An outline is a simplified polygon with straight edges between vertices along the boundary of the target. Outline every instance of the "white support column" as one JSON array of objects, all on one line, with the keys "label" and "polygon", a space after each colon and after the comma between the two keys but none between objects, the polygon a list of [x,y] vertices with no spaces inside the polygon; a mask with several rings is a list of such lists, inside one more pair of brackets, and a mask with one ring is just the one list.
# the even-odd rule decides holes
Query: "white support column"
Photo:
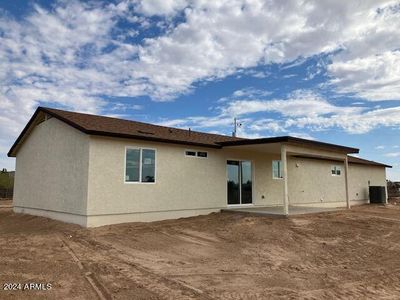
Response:
[{"label": "white support column", "polygon": [[344,161],[345,171],[345,184],[346,198],[347,208],[350,209],[351,207],[350,203],[349,190],[349,185],[348,174],[349,170],[348,165],[348,157],[346,154],[346,157]]},{"label": "white support column", "polygon": [[287,154],[286,147],[283,143],[281,146],[281,162],[283,181],[284,183],[283,198],[284,214],[287,216],[289,213],[289,208],[288,189],[288,181],[287,162]]}]

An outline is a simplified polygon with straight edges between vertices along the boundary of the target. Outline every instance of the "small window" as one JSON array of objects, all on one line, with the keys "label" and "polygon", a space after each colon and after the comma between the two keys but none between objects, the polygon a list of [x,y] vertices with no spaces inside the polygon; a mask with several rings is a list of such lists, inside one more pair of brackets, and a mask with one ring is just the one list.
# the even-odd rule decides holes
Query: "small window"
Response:
[{"label": "small window", "polygon": [[335,165],[331,167],[331,175],[334,176],[340,176],[341,174],[341,167],[336,165]]},{"label": "small window", "polygon": [[204,151],[189,150],[185,150],[185,155],[188,156],[192,157],[207,158],[208,156],[208,152]]},{"label": "small window", "polygon": [[125,177],[125,182],[130,183],[138,182],[145,183],[155,183],[155,149],[150,149],[130,148],[132,149],[127,148],[126,151]]},{"label": "small window", "polygon": [[275,160],[273,161],[272,162],[272,171],[273,179],[281,179],[283,178],[282,174],[281,161],[279,160]]},{"label": "small window", "polygon": [[197,154],[198,157],[207,158],[208,157],[208,153],[203,151],[198,151]]},{"label": "small window", "polygon": [[187,150],[185,153],[186,156],[196,156],[196,151]]}]

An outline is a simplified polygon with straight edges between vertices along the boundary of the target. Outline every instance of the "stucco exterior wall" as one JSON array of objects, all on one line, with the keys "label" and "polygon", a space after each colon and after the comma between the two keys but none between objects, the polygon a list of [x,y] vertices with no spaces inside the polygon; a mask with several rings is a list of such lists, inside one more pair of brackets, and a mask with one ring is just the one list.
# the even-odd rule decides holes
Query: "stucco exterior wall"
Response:
[{"label": "stucco exterior wall", "polygon": [[360,201],[369,202],[369,186],[386,186],[386,168],[378,166],[373,166],[358,164],[349,164],[349,190],[350,200],[355,201]]},{"label": "stucco exterior wall", "polygon": [[[344,162],[291,157],[288,162],[288,177],[289,199],[289,204],[311,204],[328,205],[332,203],[338,203],[343,202],[342,206],[346,204],[345,183],[344,166]],[[341,176],[332,176],[331,171],[331,165],[337,165],[341,167]]]},{"label": "stucco exterior wall", "polygon": [[[133,221],[148,221],[209,213],[227,207],[226,160],[251,160],[253,168],[253,204],[257,206],[282,205],[283,199],[283,180],[272,178],[272,160],[280,160],[280,154],[275,154],[236,149],[208,149],[168,144],[91,136],[90,141],[88,221],[91,225]],[[346,205],[344,163],[340,161],[332,161],[294,157],[288,155],[288,175],[289,201],[291,205],[303,205],[337,207]],[[151,148],[156,150],[156,184],[130,184],[124,182],[125,147]],[[288,147],[292,154],[296,153],[328,156],[337,159],[344,159],[344,154],[299,147]],[[208,151],[208,159],[186,157],[183,152],[190,150]],[[341,176],[331,176],[331,165],[340,165],[342,172]],[[385,181],[385,173],[377,172],[377,182]],[[349,177],[355,176],[354,185],[363,178],[354,172]]]},{"label": "stucco exterior wall", "polygon": [[39,215],[38,210],[44,210],[40,213],[48,216],[53,212],[65,212],[77,215],[80,220],[73,223],[84,223],[82,216],[86,214],[87,201],[89,149],[89,137],[75,129],[54,118],[51,118],[35,127],[18,152],[16,159],[15,189],[14,198],[14,208],[16,212],[25,212]]},{"label": "stucco exterior wall", "polygon": [[[312,206],[321,205],[329,207],[342,206],[346,206],[344,163],[336,161],[332,161],[309,159],[290,157],[288,161],[288,174],[289,200],[290,204],[299,205],[308,205]],[[349,197],[352,205],[368,203],[369,199],[368,191],[369,185],[373,185],[386,186],[386,170],[384,167],[368,165],[349,163]],[[341,176],[331,176],[331,165],[336,165],[340,166],[342,172]]]},{"label": "stucco exterior wall", "polygon": [[[89,187],[88,214],[92,216],[100,215],[171,211],[176,210],[203,210],[208,213],[210,209],[216,211],[227,206],[226,161],[230,159],[249,160],[253,161],[253,204],[258,205],[271,205],[281,203],[283,190],[282,180],[272,180],[272,159],[279,159],[280,155],[275,155],[237,150],[226,150],[190,147],[170,144],[128,140],[91,136],[90,142]],[[124,182],[125,147],[136,147],[156,149],[156,182],[152,184],[132,184]],[[186,149],[208,151],[208,158],[201,158],[187,157],[183,154]]]}]

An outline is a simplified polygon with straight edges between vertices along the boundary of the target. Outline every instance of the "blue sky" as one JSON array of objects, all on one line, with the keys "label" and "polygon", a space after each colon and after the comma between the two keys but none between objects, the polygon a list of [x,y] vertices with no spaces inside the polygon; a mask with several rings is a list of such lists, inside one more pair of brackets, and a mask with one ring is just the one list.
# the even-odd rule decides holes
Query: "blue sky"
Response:
[{"label": "blue sky", "polygon": [[239,136],[254,138],[260,137],[290,135],[361,148],[360,157],[387,163],[395,167],[387,172],[390,179],[400,180],[400,33],[400,1],[294,1],[232,0],[227,1],[175,0],[143,1],[139,0],[109,1],[16,1],[0,1],[0,167],[14,169],[15,160],[6,157],[6,153],[38,105],[106,115],[202,131],[230,134],[232,130],[232,118],[237,117],[243,125],[239,130]]}]

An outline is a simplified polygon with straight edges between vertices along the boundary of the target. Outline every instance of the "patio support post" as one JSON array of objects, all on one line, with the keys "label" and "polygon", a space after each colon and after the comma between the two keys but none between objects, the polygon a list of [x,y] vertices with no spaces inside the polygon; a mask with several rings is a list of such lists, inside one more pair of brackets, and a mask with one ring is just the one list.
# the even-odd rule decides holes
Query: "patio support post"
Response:
[{"label": "patio support post", "polygon": [[348,174],[349,170],[348,165],[348,157],[346,154],[346,157],[344,161],[345,171],[345,184],[346,198],[347,208],[349,209],[351,208],[349,194],[349,185]]},{"label": "patio support post", "polygon": [[283,202],[284,210],[284,214],[287,216],[289,214],[289,210],[288,205],[289,207],[288,190],[288,181],[287,162],[287,154],[286,145],[282,144],[281,147],[281,163],[283,180],[284,186]]}]

